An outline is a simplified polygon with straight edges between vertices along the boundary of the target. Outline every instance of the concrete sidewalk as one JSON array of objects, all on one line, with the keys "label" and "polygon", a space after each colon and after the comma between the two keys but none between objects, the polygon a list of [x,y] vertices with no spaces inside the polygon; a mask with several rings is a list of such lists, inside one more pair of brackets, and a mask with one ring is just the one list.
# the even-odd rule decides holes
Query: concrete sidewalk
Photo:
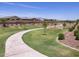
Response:
[{"label": "concrete sidewalk", "polygon": [[46,56],[42,54],[31,48],[26,44],[23,42],[22,38],[23,34],[31,31],[42,29],[43,28],[39,28],[35,29],[32,29],[19,32],[9,37],[6,42],[5,51],[5,57],[46,57]]}]

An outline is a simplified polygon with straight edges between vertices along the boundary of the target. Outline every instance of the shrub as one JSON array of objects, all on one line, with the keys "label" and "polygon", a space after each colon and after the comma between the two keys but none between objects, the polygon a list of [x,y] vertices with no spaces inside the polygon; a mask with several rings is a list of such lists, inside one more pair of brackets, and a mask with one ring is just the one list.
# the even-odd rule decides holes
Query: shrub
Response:
[{"label": "shrub", "polygon": [[70,28],[69,29],[70,32],[74,30],[74,27]]},{"label": "shrub", "polygon": [[79,31],[77,30],[74,31],[74,36],[76,36],[76,35]]},{"label": "shrub", "polygon": [[77,29],[75,32],[74,30],[74,36],[77,38],[74,40],[79,40],[79,31]]},{"label": "shrub", "polygon": [[74,40],[79,40],[79,32],[77,33],[76,34],[76,39]]},{"label": "shrub", "polygon": [[64,38],[64,34],[59,34],[58,37],[59,40],[63,40]]},{"label": "shrub", "polygon": [[77,30],[79,30],[79,26],[77,26]]}]

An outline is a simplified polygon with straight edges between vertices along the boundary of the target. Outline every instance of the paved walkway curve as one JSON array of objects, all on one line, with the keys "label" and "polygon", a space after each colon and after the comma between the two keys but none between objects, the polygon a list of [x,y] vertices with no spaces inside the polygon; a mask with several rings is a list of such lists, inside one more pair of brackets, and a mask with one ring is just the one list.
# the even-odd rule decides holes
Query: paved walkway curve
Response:
[{"label": "paved walkway curve", "polygon": [[22,38],[23,34],[24,34],[31,31],[42,29],[43,28],[36,28],[38,29],[33,29],[21,31],[9,37],[6,42],[5,49],[5,57],[46,57],[46,56],[42,54],[31,48],[26,44],[23,42]]}]

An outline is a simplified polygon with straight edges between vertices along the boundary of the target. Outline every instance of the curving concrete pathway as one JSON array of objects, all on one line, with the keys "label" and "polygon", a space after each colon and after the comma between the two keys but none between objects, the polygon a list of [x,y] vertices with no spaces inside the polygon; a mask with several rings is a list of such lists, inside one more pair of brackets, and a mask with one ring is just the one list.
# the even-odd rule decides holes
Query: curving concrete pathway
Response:
[{"label": "curving concrete pathway", "polygon": [[31,31],[42,29],[43,28],[39,28],[35,29],[25,30],[17,33],[9,37],[6,42],[5,51],[5,56],[8,57],[46,57],[46,56],[42,54],[31,48],[26,44],[23,42],[22,38],[23,34]]},{"label": "curving concrete pathway", "polygon": [[56,42],[64,46],[74,50],[79,51],[79,49],[72,47],[63,43],[58,40],[58,36],[56,39]]}]

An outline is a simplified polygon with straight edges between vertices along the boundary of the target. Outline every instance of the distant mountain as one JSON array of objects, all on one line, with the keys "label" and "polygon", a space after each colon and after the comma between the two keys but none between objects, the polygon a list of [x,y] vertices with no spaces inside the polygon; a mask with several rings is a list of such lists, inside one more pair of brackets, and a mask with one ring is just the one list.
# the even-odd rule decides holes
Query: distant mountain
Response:
[{"label": "distant mountain", "polygon": [[4,17],[0,17],[1,18],[21,18],[17,16],[2,16]]}]

